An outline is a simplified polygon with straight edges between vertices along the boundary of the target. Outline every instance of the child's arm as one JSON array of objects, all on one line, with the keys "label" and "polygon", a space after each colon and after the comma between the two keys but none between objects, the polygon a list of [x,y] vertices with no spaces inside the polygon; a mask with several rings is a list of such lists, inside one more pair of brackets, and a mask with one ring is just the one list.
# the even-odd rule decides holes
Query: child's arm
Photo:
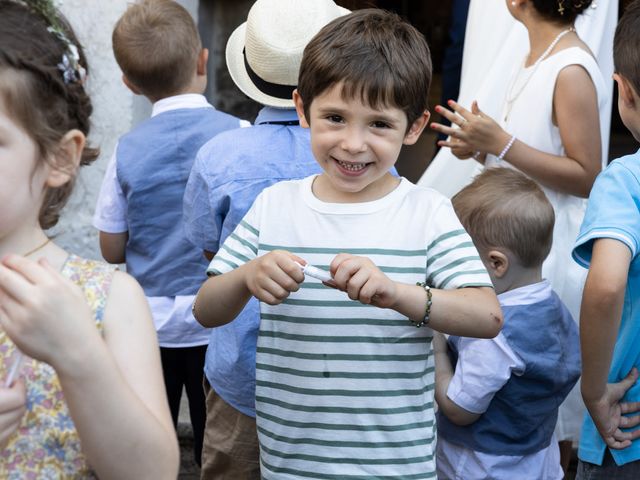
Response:
[{"label": "child's arm", "polygon": [[[601,161],[602,151],[597,96],[595,86],[586,70],[578,65],[570,65],[562,70],[557,77],[554,99],[554,121],[558,126],[566,156],[551,155],[517,140],[503,158],[523,172],[549,188],[581,197],[587,197],[595,179],[601,169]],[[512,134],[503,130],[495,120],[482,112],[475,101],[470,111],[455,102],[451,101],[449,105],[453,112],[439,106],[435,110],[462,128],[454,128],[435,123],[431,125],[436,131],[452,136],[451,140],[439,142],[439,145],[454,148],[460,151],[488,153],[498,156],[510,141]]]},{"label": "child's arm", "polygon": [[205,327],[221,326],[232,321],[242,310],[252,295],[256,297],[261,301],[271,305],[280,304],[290,293],[299,290],[299,284],[303,282],[304,276],[299,266],[295,262],[306,263],[302,259],[288,252],[275,250],[252,260],[227,273],[210,277],[199,290],[194,305],[194,317]]},{"label": "child's arm", "polygon": [[468,425],[476,421],[482,415],[471,412],[459,406],[446,396],[452,379],[454,375],[454,370],[447,352],[447,341],[442,333],[434,332],[433,345],[435,364],[435,400],[445,416],[453,423],[457,425]]},{"label": "child's arm", "polygon": [[155,332],[143,292],[135,280],[120,271],[114,275],[104,315],[104,340],[99,334],[82,292],[75,284],[63,277],[46,262],[37,263],[14,255],[5,258],[0,266],[0,290],[3,300],[0,322],[5,331],[25,354],[52,365],[58,376],[84,451],[90,464],[100,478],[177,478],[179,455],[176,438],[166,399]]},{"label": "child's arm", "polygon": [[[384,308],[390,308],[406,316],[415,323],[424,319],[426,311],[427,295],[423,287],[391,281],[370,259],[346,254],[338,254],[331,263],[330,269],[338,289],[347,292],[350,299]],[[453,335],[487,338],[496,337],[502,326],[502,313],[493,289],[486,287],[469,287],[450,290],[431,289],[432,297],[429,325],[432,329]]]},{"label": "child's arm", "polygon": [[126,244],[128,240],[128,232],[118,233],[111,233],[100,231],[99,238],[101,253],[106,262],[113,264],[118,264],[125,263],[126,259]]},{"label": "child's arm", "polygon": [[581,309],[580,332],[583,370],[581,388],[585,404],[600,434],[609,447],[618,449],[628,447],[633,439],[640,438],[640,429],[625,432],[620,429],[636,427],[640,422],[640,416],[625,416],[625,414],[640,411],[640,402],[630,403],[620,402],[626,391],[634,385],[639,375],[635,367],[621,382],[609,384],[608,377],[614,348],[618,334],[623,307],[631,252],[625,244],[617,240],[606,238],[602,238],[595,241],[588,275],[584,290]]},{"label": "child's arm", "polygon": [[26,389],[23,380],[19,379],[11,387],[5,388],[0,388],[0,449],[4,448],[9,439],[18,428],[26,411]]}]

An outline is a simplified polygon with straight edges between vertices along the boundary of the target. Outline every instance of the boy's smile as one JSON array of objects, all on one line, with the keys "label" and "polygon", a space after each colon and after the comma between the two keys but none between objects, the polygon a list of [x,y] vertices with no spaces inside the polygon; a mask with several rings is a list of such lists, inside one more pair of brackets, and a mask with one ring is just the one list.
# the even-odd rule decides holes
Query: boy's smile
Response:
[{"label": "boy's smile", "polygon": [[383,197],[397,186],[398,180],[389,173],[390,168],[396,163],[402,144],[415,144],[429,117],[427,111],[407,130],[407,118],[405,112],[399,108],[390,106],[375,108],[366,104],[359,98],[343,99],[342,94],[342,85],[338,83],[313,99],[309,111],[309,118],[305,117],[302,98],[295,91],[294,99],[302,127],[311,128],[311,143],[314,157],[325,172],[314,182],[314,194],[323,201],[338,203],[348,203],[372,201]]}]

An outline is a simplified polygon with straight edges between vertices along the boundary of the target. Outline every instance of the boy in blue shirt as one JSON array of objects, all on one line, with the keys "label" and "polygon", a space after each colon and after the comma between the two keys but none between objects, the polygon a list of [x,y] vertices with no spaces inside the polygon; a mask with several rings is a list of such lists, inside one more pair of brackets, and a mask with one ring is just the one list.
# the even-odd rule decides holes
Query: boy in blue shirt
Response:
[{"label": "boy in blue shirt", "polygon": [[455,211],[477,247],[494,285],[504,316],[504,329],[494,339],[478,339],[450,336],[448,342],[438,333],[434,339],[436,362],[436,379],[435,396],[439,406],[437,460],[439,478],[510,480],[561,480],[564,475],[560,462],[558,443],[553,434],[559,407],[580,377],[580,359],[578,329],[569,312],[547,281],[542,279],[542,264],[550,251],[554,225],[554,209],[537,183],[512,169],[495,168],[486,170],[452,199]]},{"label": "boy in blue shirt", "polygon": [[[300,127],[292,99],[303,49],[316,32],[331,19],[349,12],[329,0],[258,0],[252,7],[245,22],[236,29],[227,42],[226,53],[227,67],[236,85],[250,98],[263,105],[253,127],[224,132],[205,144],[198,153],[185,191],[184,206],[185,231],[188,239],[211,257],[243,218],[258,194],[265,188],[279,181],[305,177],[321,171],[312,155],[308,130]],[[258,300],[252,299],[233,323],[211,330],[205,365],[205,383],[207,410],[201,478],[214,480],[223,479],[237,480],[260,479],[259,452],[255,418],[255,361],[259,322]]]},{"label": "boy in blue shirt", "polygon": [[[212,275],[201,288],[194,305],[195,316],[206,326],[223,325],[233,320],[253,295],[261,301],[256,363],[256,407],[262,479],[339,478],[431,478],[435,477],[432,329],[473,336],[496,336],[501,326],[501,312],[478,254],[445,197],[434,191],[418,187],[390,173],[403,144],[415,144],[428,121],[427,102],[431,71],[430,52],[423,36],[395,14],[369,8],[333,20],[312,39],[304,50],[294,101],[302,127],[310,128],[312,152],[323,173],[300,180],[281,182],[264,190],[215,256],[208,270]],[[323,283],[303,274],[302,265],[309,263],[333,278]]]},{"label": "boy in blue shirt", "polygon": [[137,279],[145,291],[157,331],[166,389],[173,420],[176,426],[183,387],[186,391],[194,436],[194,454],[196,462],[200,464],[205,415],[205,401],[201,383],[208,332],[193,319],[190,307],[201,280],[201,273],[207,263],[201,252],[188,242],[182,231],[182,199],[187,179],[197,151],[206,141],[222,131],[237,128],[240,124],[237,118],[215,110],[202,95],[206,86],[207,50],[203,48],[193,19],[185,9],[175,2],[167,0],[144,0],[129,7],[113,29],[113,44],[115,57],[123,72],[123,81],[134,93],[144,95],[154,104],[151,117],[120,138],[104,178],[93,222],[100,231],[100,245],[103,256],[110,263],[126,263],[128,272]]},{"label": "boy in blue shirt", "polygon": [[[589,269],[582,300],[580,328],[583,368],[582,393],[588,413],[585,417],[578,453],[579,461],[577,478],[592,479],[640,478],[640,430],[637,426],[640,422],[640,387],[637,383],[640,356],[640,151],[613,161],[597,178],[590,195],[587,210],[573,254],[575,260]],[[627,6],[616,30],[614,42],[615,79],[619,92],[618,107],[621,118],[636,140],[640,139],[640,1]]]}]

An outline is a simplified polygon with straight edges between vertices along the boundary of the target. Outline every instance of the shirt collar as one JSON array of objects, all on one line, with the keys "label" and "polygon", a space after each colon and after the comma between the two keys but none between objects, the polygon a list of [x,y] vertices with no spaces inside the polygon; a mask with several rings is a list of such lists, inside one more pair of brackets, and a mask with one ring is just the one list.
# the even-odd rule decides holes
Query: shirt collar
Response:
[{"label": "shirt collar", "polygon": [[549,296],[552,288],[548,280],[544,279],[542,281],[521,287],[501,293],[497,297],[501,305],[505,306],[520,305],[524,305],[536,303]]},{"label": "shirt collar", "polygon": [[272,122],[280,122],[297,121],[298,117],[295,108],[277,108],[265,106],[260,111],[254,123],[256,125]]},{"label": "shirt collar", "polygon": [[182,94],[164,98],[154,103],[151,116],[155,116],[165,112],[178,109],[199,108],[214,108],[206,99],[203,95],[190,93],[191,94]]}]

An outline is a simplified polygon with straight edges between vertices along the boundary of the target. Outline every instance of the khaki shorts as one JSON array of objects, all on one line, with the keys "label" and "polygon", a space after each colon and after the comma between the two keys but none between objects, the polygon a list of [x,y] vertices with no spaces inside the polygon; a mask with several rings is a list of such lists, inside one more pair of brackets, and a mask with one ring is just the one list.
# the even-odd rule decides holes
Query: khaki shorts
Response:
[{"label": "khaki shorts", "polygon": [[201,480],[260,480],[260,457],[255,418],[250,417],[238,411],[226,403],[211,387],[205,377],[204,384],[206,399],[206,421],[203,444],[202,459]]}]

